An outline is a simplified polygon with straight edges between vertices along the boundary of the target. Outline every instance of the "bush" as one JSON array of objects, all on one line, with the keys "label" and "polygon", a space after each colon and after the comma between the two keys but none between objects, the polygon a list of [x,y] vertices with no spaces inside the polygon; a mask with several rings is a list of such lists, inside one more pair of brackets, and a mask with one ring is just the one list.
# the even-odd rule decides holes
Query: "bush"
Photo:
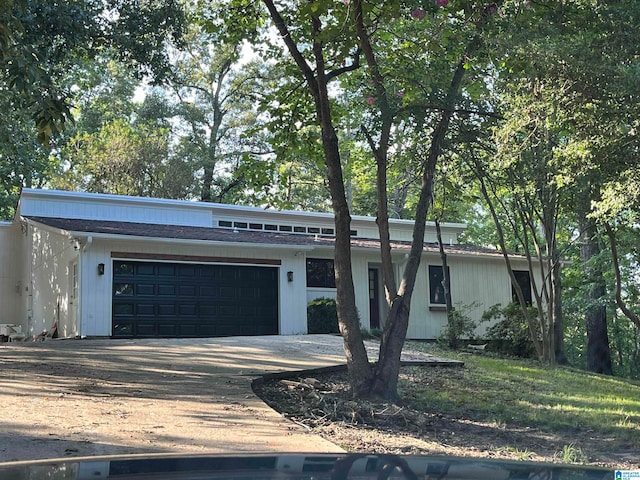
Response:
[{"label": "bush", "polygon": [[[500,319],[497,323],[488,329],[486,335],[487,339],[491,340],[490,345],[490,349],[499,353],[526,358],[532,358],[536,356],[535,348],[531,338],[529,328],[519,303],[511,303],[504,308],[499,304],[493,306],[482,315],[482,321],[491,321]],[[534,318],[537,312],[530,306],[531,314]]]},{"label": "bush", "polygon": [[477,325],[465,312],[468,307],[462,306],[458,309],[453,309],[448,316],[448,322],[446,327],[438,338],[438,343],[442,344],[451,349],[455,350],[461,347],[461,339],[473,339]]},{"label": "bush", "polygon": [[380,340],[382,337],[382,330],[378,328],[367,329],[363,327],[362,329],[361,327],[361,333],[363,340],[373,340],[375,339]]},{"label": "bush", "polygon": [[307,320],[308,334],[339,333],[336,304],[335,300],[330,298],[317,298],[308,303],[307,310]]}]

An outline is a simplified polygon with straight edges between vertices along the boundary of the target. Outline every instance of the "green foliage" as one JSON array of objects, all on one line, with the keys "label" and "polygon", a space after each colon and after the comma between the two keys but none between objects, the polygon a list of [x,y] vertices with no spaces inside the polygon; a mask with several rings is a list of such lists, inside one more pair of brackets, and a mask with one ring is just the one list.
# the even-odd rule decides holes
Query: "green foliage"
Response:
[{"label": "green foliage", "polygon": [[82,1],[66,0],[57,2],[13,0],[2,4],[0,12],[0,88],[31,115],[38,132],[38,138],[44,143],[61,132],[72,118],[68,90],[63,82],[66,74],[80,59],[91,58],[112,46],[123,61],[140,75],[154,75],[158,79],[166,75],[168,64],[164,42],[167,37],[180,36],[183,25],[182,9],[175,1],[144,0],[136,2],[89,0]]},{"label": "green foliage", "polygon": [[338,320],[335,300],[330,298],[317,298],[308,303],[307,310],[307,329],[309,334],[316,334],[339,333]]},{"label": "green foliage", "polygon": [[557,452],[554,456],[556,459],[563,463],[572,464],[584,464],[588,463],[588,457],[583,451],[580,447],[578,447],[573,443],[563,446],[561,450]]},{"label": "green foliage", "polygon": [[[481,322],[498,322],[487,329],[486,338],[491,340],[490,349],[503,354],[527,358],[534,358],[536,354],[527,322],[518,303],[511,303],[505,307],[498,304],[491,307],[483,313]],[[531,306],[532,315],[535,315],[535,310]]]},{"label": "green foliage", "polygon": [[366,340],[377,340],[381,339],[382,335],[382,330],[378,328],[367,329],[365,328],[361,328],[361,334],[363,339]]},{"label": "green foliage", "polygon": [[56,168],[56,160],[45,146],[37,140],[36,128],[31,120],[29,112],[22,109],[14,109],[11,99],[0,93],[0,220],[9,220],[13,219],[20,192],[23,187],[39,188],[45,185],[54,173]]},{"label": "green foliage", "polygon": [[448,313],[448,323],[438,338],[438,343],[454,350],[459,349],[462,345],[462,340],[470,340],[474,338],[477,325],[466,313],[470,306],[462,305]]},{"label": "green foliage", "polygon": [[606,438],[608,451],[637,450],[640,446],[640,433],[637,423],[629,420],[640,417],[640,383],[587,373],[571,368],[544,365],[534,360],[497,358],[489,356],[464,356],[448,351],[440,351],[432,345],[421,343],[412,343],[410,348],[461,360],[466,364],[464,369],[446,369],[446,372],[415,368],[409,379],[402,381],[400,387],[404,399],[409,406],[425,411],[482,422],[488,422],[507,428],[529,428],[561,436],[568,447],[559,450],[558,459],[571,458],[581,462],[579,449],[584,449],[576,437],[576,432],[587,432],[586,437]]}]

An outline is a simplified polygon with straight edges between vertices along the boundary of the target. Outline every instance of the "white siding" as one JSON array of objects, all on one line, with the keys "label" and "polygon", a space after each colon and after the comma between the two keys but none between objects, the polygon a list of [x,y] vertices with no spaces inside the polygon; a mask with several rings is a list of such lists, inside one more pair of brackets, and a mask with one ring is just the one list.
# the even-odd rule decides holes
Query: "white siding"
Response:
[{"label": "white siding", "polygon": [[22,313],[22,297],[23,289],[21,276],[22,266],[20,262],[23,246],[22,237],[19,224],[0,223],[0,323],[11,324],[22,324],[24,317]]},{"label": "white siding", "polygon": [[69,301],[70,267],[72,261],[77,258],[79,252],[67,236],[44,229],[38,228],[31,225],[28,230],[31,243],[29,270],[27,274],[28,282],[25,286],[25,293],[28,297],[27,304],[27,334],[36,336],[45,330],[50,330],[54,323],[58,323],[58,333],[60,337],[72,337],[78,334],[77,327],[71,323],[69,313]]},{"label": "white siding", "polygon": [[89,196],[85,195],[77,197],[72,194],[67,194],[59,196],[33,195],[23,194],[20,205],[20,215],[25,216],[101,220],[176,225],[186,225],[208,227],[212,226],[211,210],[194,205],[190,207],[189,202],[174,203],[153,202],[148,199],[117,199],[112,196]]},{"label": "white siding", "polygon": [[[490,258],[468,255],[470,256],[449,256],[448,261],[450,276],[452,301],[455,308],[460,309],[478,325],[476,333],[481,336],[491,324],[485,323],[480,323],[482,313],[495,304],[507,305],[511,300],[511,283],[504,260],[498,256]],[[438,255],[425,255],[422,260],[412,299],[410,321],[407,338],[412,339],[436,339],[447,325],[446,311],[429,310],[428,265],[441,265],[441,261]],[[526,264],[519,260],[514,260],[514,268],[526,270]]]},{"label": "white siding", "polygon": [[[221,247],[204,243],[179,243],[151,242],[139,240],[115,240],[95,239],[83,254],[81,273],[81,316],[82,322],[81,335],[86,336],[111,336],[112,310],[112,252],[182,255],[235,258],[280,260],[279,273],[279,333],[285,335],[306,333],[306,318],[305,271],[306,267],[304,253],[297,251],[252,246],[240,247],[227,246]],[[101,276],[97,275],[97,266],[100,262],[105,264],[105,274]],[[287,271],[293,272],[293,282],[288,282]]]}]

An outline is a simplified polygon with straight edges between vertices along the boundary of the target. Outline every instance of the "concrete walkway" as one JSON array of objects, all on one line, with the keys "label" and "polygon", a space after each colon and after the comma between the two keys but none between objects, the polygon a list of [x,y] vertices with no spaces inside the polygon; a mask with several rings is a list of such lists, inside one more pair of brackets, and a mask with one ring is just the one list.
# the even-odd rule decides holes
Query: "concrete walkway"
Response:
[{"label": "concrete walkway", "polygon": [[[119,340],[57,340],[39,343],[0,344],[0,373],[2,380],[0,391],[0,462],[59,457],[148,453],[339,452],[340,448],[290,422],[264,404],[251,390],[251,381],[265,374],[319,368],[344,364],[342,338],[330,335],[301,336],[240,337],[207,339]],[[425,354],[411,354],[405,360],[432,361],[438,360]],[[368,347],[374,358],[377,346],[369,343]]]}]

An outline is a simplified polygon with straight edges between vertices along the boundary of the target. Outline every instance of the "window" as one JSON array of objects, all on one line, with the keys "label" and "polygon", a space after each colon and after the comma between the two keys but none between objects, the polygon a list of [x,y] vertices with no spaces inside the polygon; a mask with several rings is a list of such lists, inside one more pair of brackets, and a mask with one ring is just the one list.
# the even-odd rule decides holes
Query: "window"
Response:
[{"label": "window", "polygon": [[335,288],[335,281],[334,264],[333,260],[327,259],[319,259],[309,258],[307,261],[306,267],[307,287],[314,287]]},{"label": "window", "polygon": [[232,223],[231,221],[221,220],[218,223],[219,226],[222,227],[232,227]]},{"label": "window", "polygon": [[[429,290],[430,294],[429,298],[430,304],[441,305],[446,305],[444,286],[443,283],[444,280],[443,267],[439,265],[429,265]],[[448,268],[448,274],[450,272]]]},{"label": "window", "polygon": [[[532,299],[531,282],[530,275],[529,271],[518,270],[514,270],[513,272],[516,280],[522,291],[525,301],[528,306],[532,306]],[[515,286],[512,284],[512,302],[518,302]]]}]

